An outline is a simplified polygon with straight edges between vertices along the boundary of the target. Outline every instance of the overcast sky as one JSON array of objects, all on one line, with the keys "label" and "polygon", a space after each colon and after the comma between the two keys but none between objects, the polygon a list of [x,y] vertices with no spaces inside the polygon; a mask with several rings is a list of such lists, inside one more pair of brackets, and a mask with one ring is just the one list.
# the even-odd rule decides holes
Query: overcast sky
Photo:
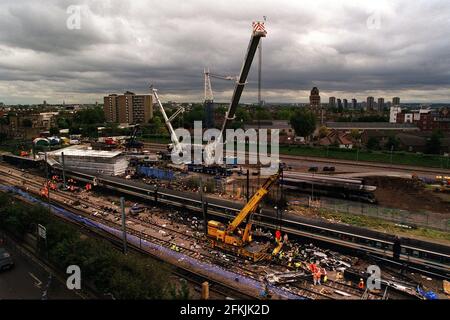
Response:
[{"label": "overcast sky", "polygon": [[[196,1],[140,0],[59,0],[0,0],[0,102],[11,104],[20,103],[42,103],[43,99],[50,103],[77,103],[102,102],[104,95],[129,90],[139,93],[147,93],[149,84],[153,83],[164,100],[189,101],[203,101],[203,67],[209,67],[213,73],[235,75],[239,73],[251,33],[251,22],[267,16],[266,28],[268,33],[263,42],[263,100],[275,102],[306,102],[313,86],[319,87],[323,103],[327,102],[329,96],[363,100],[369,95],[391,100],[393,96],[400,96],[402,101],[429,102],[450,102],[450,0],[350,1],[328,1],[200,0]],[[257,61],[255,60],[242,100],[246,102],[257,102]],[[214,79],[212,84],[216,100],[226,102],[231,99],[232,83]],[[74,5],[81,6],[80,29],[76,24],[77,20],[72,11]]]}]

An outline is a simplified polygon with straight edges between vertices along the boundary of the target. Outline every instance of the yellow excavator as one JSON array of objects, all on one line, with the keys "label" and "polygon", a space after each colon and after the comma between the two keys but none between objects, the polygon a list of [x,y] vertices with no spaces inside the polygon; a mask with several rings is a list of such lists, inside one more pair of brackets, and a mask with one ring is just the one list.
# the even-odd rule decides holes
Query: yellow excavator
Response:
[{"label": "yellow excavator", "polygon": [[[270,187],[279,179],[280,172],[269,177],[257,192],[251,198],[234,219],[227,226],[219,221],[212,220],[208,221],[207,231],[213,247],[218,247],[222,249],[233,253],[239,256],[245,257],[254,261],[269,260],[281,250],[283,244],[281,239],[277,239],[276,247],[270,252],[271,247],[273,247],[270,243],[260,244],[252,242],[251,230],[252,226],[252,221],[251,217],[264,197],[268,192]],[[248,221],[243,229],[239,227],[246,219]]]}]

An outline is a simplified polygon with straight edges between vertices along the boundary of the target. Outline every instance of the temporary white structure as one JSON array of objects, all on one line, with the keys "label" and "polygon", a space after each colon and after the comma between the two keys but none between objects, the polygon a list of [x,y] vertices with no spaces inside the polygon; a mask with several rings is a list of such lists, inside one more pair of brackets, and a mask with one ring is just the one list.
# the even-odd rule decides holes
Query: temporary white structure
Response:
[{"label": "temporary white structure", "polygon": [[113,151],[95,150],[89,149],[83,146],[74,146],[56,150],[48,153],[49,159],[52,158],[62,165],[62,153],[64,153],[64,164],[67,169],[89,171],[91,172],[114,176],[124,174],[129,164],[128,159],[123,155],[121,151]]}]

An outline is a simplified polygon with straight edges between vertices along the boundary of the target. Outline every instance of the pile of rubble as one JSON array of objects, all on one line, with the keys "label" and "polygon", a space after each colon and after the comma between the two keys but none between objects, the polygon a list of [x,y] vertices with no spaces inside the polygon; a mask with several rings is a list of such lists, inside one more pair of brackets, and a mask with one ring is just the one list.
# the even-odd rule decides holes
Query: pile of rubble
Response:
[{"label": "pile of rubble", "polygon": [[299,268],[307,268],[308,263],[317,263],[322,267],[330,271],[337,271],[342,272],[353,265],[355,258],[343,255],[339,253],[330,250],[317,247],[312,244],[300,244],[290,241],[284,245],[278,257],[279,261],[285,266]]}]

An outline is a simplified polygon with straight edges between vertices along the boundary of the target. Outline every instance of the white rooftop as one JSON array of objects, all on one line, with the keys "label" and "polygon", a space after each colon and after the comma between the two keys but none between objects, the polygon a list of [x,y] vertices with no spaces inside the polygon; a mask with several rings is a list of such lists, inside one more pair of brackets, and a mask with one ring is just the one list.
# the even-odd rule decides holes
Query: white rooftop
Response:
[{"label": "white rooftop", "polygon": [[112,158],[122,154],[122,151],[115,151],[95,150],[89,149],[85,146],[81,145],[74,145],[76,146],[72,146],[65,148],[56,150],[48,153],[50,155],[57,156],[61,156],[61,153],[64,153],[64,156],[72,156],[89,157]]}]

